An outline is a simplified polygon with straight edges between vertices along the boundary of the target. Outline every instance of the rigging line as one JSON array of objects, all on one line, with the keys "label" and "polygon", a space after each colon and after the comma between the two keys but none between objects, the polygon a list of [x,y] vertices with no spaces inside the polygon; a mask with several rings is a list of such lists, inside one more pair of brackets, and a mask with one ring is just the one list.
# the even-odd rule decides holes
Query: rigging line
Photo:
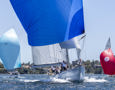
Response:
[{"label": "rigging line", "polygon": [[86,34],[85,34],[77,41],[79,41],[86,37]]}]

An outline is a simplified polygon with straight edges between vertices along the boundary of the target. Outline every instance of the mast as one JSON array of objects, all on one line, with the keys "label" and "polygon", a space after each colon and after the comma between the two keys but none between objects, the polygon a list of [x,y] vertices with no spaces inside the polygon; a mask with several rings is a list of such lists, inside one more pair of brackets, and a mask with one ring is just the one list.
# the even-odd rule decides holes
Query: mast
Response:
[{"label": "mast", "polygon": [[68,67],[69,68],[70,68],[70,64],[69,57],[68,49],[66,47],[65,51],[66,49],[66,59]]}]

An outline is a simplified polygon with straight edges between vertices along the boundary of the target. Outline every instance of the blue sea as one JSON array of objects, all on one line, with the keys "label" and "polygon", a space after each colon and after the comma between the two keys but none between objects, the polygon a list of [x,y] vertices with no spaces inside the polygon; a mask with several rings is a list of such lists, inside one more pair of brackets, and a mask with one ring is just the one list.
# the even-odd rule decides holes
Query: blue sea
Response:
[{"label": "blue sea", "polygon": [[85,77],[85,78],[84,82],[79,82],[81,83],[75,82],[71,82],[66,80],[58,79],[55,78],[47,75],[35,74],[27,74],[21,75],[16,78],[14,76],[10,76],[6,74],[0,74],[0,90],[115,90],[115,77],[111,77],[106,75],[92,74],[87,74]]}]

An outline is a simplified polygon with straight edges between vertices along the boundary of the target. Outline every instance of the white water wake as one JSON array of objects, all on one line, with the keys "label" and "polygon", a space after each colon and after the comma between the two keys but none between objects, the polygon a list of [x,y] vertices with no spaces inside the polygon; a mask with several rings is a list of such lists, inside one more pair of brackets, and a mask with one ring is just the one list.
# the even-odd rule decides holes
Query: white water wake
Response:
[{"label": "white water wake", "polygon": [[23,79],[18,80],[26,83],[28,83],[32,82],[30,83],[35,82],[39,82],[39,80],[34,80],[24,79],[26,80]]},{"label": "white water wake", "polygon": [[85,82],[106,82],[108,81],[104,79],[102,78],[103,79],[99,79],[92,77],[88,78],[90,77],[85,77]]},{"label": "white water wake", "polygon": [[70,83],[70,81],[62,79],[55,78],[51,78],[51,81],[57,83]]},{"label": "white water wake", "polygon": [[27,79],[22,78],[24,79],[19,79],[19,81],[23,82],[28,83],[31,82],[29,83],[36,82],[41,82],[45,83],[43,82],[48,83],[70,83],[70,81],[62,79],[60,79],[53,77],[49,77],[51,78],[38,79],[29,79],[25,78]]}]

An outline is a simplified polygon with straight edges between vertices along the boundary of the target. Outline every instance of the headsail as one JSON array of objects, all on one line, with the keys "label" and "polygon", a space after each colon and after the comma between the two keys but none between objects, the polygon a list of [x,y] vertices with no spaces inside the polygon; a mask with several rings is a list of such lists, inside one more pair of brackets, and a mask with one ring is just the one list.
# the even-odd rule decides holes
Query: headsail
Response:
[{"label": "headsail", "polygon": [[27,33],[28,37],[28,41],[31,46],[38,46],[54,44],[62,42],[66,40],[68,40],[83,33],[84,33],[84,28],[83,11],[83,4],[82,0],[26,0],[28,1],[22,0],[10,0],[11,3],[18,17]]},{"label": "headsail", "polygon": [[76,36],[75,38],[68,40],[64,42],[60,43],[61,48],[65,48],[64,49],[66,48],[68,49],[75,48],[80,49],[79,41],[78,40]]},{"label": "headsail", "polygon": [[[78,40],[77,37],[74,38],[64,42],[60,43],[61,48],[64,49],[70,49],[72,50],[68,50],[68,54],[73,52],[74,56],[77,57],[75,60],[77,60],[78,57],[78,61],[80,58],[80,56],[81,48]],[[68,56],[70,56],[69,54]],[[76,54],[75,55],[75,53],[76,53]]]},{"label": "headsail", "polygon": [[14,70],[16,68],[20,68],[21,67],[20,54],[20,47],[18,38],[14,30],[15,29],[12,29],[10,30],[0,37],[0,57],[3,63],[4,67],[8,70]]}]

